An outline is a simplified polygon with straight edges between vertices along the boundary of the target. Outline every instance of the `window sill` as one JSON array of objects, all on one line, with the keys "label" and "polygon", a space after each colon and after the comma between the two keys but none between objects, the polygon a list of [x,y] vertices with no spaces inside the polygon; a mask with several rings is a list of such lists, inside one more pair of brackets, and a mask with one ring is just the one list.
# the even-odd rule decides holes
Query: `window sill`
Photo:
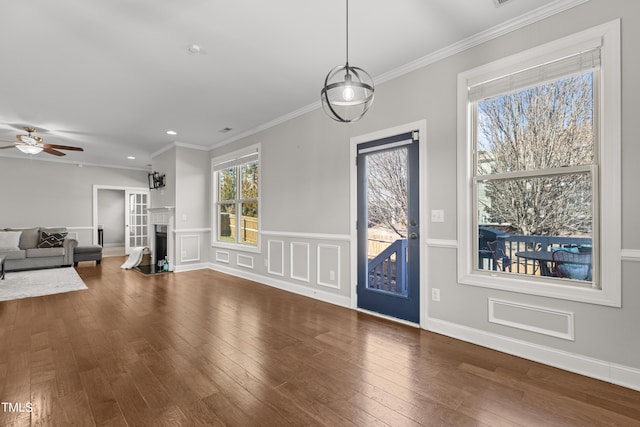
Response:
[{"label": "window sill", "polygon": [[239,251],[244,252],[257,253],[261,253],[261,250],[259,246],[253,246],[234,243],[228,243],[224,242],[214,241],[210,246],[217,248],[222,248]]}]

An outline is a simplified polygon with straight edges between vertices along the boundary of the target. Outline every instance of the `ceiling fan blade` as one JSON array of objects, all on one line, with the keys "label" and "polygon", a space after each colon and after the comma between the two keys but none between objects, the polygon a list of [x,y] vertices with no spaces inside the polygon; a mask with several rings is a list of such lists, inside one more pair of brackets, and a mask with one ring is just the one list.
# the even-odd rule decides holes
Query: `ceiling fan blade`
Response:
[{"label": "ceiling fan blade", "polygon": [[0,149],[14,148],[16,146],[14,145],[9,145],[11,146],[6,146],[0,147]]},{"label": "ceiling fan blade", "polygon": [[46,148],[61,149],[65,150],[78,151],[84,151],[83,148],[79,147],[61,145],[53,144],[44,144],[43,146]]},{"label": "ceiling fan blade", "polygon": [[44,152],[54,155],[59,156],[65,156],[66,154],[62,152],[56,150],[52,148],[45,146],[43,149]]}]

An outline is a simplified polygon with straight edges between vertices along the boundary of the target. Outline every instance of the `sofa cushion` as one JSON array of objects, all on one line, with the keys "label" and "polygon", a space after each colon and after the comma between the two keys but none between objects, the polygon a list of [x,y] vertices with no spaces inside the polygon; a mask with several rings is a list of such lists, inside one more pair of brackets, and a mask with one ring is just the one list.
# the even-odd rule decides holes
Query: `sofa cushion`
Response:
[{"label": "sofa cushion", "polygon": [[10,228],[6,230],[13,231],[21,231],[22,233],[20,239],[19,249],[27,249],[36,248],[39,242],[40,235],[39,234],[39,230],[38,226],[33,228],[26,228],[24,229]]},{"label": "sofa cushion", "polygon": [[26,258],[38,258],[58,256],[64,256],[66,250],[62,247],[55,247],[53,248],[40,248],[30,249],[26,250]]},{"label": "sofa cushion", "polygon": [[0,255],[4,255],[6,256],[6,260],[25,259],[26,255],[26,251],[18,249],[19,250],[8,251],[4,251],[0,250]]},{"label": "sofa cushion", "polygon": [[20,231],[0,231],[0,250],[19,250],[19,245],[20,239],[22,232]]},{"label": "sofa cushion", "polygon": [[38,248],[55,248],[62,247],[64,239],[67,237],[67,232],[49,232],[41,230],[40,235],[40,243],[38,244]]}]

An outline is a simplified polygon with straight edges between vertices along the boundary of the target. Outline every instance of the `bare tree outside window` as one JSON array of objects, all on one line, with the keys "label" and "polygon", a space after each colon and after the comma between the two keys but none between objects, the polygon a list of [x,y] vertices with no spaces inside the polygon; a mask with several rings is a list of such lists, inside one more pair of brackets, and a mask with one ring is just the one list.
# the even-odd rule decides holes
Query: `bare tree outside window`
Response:
[{"label": "bare tree outside window", "polygon": [[407,150],[402,148],[375,153],[367,157],[368,169],[367,185],[368,189],[367,195],[369,227],[381,226],[390,230],[400,238],[406,238],[406,223],[408,216],[407,197],[408,193],[407,162]]},{"label": "bare tree outside window", "polygon": [[[513,233],[525,235],[551,235],[590,234],[592,229],[592,182],[590,172],[569,174],[557,173],[559,168],[592,164],[594,159],[593,96],[593,73],[584,73],[542,85],[499,96],[478,102],[477,149],[477,174],[488,178],[481,182],[478,197],[479,222],[509,224]],[[512,176],[504,178],[498,175],[513,172],[532,172],[531,176]],[[557,169],[546,174],[539,171]]]}]

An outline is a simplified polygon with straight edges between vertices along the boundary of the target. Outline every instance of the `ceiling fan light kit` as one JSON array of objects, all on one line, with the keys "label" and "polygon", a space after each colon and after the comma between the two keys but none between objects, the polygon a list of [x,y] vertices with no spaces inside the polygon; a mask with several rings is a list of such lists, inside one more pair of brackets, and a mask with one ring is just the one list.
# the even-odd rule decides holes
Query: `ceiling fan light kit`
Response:
[{"label": "ceiling fan light kit", "polygon": [[374,82],[370,75],[363,68],[349,66],[349,59],[348,40],[349,34],[349,7],[348,0],[346,0],[346,64],[334,68],[326,76],[321,93],[321,98],[324,111],[331,118],[337,121],[347,123],[361,119],[371,106],[374,98]]},{"label": "ceiling fan light kit", "polygon": [[57,150],[85,151],[82,148],[78,147],[53,144],[44,144],[42,137],[31,135],[37,130],[32,127],[23,127],[27,133],[26,135],[22,134],[16,135],[18,142],[14,142],[13,145],[5,146],[0,148],[1,149],[13,148],[14,147],[26,154],[34,155],[44,151],[49,154],[59,156],[63,156],[67,154]]},{"label": "ceiling fan light kit", "polygon": [[43,147],[38,146],[34,145],[24,144],[17,144],[16,147],[17,148],[23,153],[32,155],[37,154],[43,151]]}]

